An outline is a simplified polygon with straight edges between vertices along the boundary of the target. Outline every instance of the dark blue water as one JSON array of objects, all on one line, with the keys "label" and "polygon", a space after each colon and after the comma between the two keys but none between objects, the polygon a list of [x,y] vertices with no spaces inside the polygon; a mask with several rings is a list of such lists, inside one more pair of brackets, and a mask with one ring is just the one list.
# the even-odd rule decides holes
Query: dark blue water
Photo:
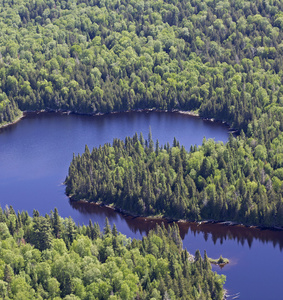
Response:
[{"label": "dark blue water", "polygon": [[[188,149],[193,144],[200,145],[204,137],[226,142],[229,136],[227,126],[210,122],[205,122],[197,118],[175,113],[142,112],[144,113],[125,113],[91,117],[85,116],[50,114],[31,114],[15,125],[0,130],[0,206],[11,205],[17,210],[27,210],[30,214],[35,208],[42,214],[49,213],[56,206],[63,217],[71,217],[78,223],[88,223],[89,219],[99,223],[102,228],[107,215],[111,224],[115,223],[119,231],[133,238],[139,238],[155,226],[156,221],[137,218],[125,217],[109,209],[86,204],[70,204],[64,193],[64,188],[62,184],[68,172],[68,167],[74,153],[82,153],[86,144],[91,148],[110,142],[115,138],[123,138],[142,132],[146,139],[151,128],[153,139],[158,139],[161,144],[172,143],[174,137]],[[280,299],[283,293],[283,286],[280,281],[283,268],[282,250],[283,244],[283,232],[261,231],[257,229],[249,229],[236,226],[230,227],[215,225],[201,225],[182,223],[180,227],[184,245],[190,252],[194,253],[196,249],[206,250],[211,257],[219,257],[220,254],[231,259],[231,263],[221,270],[216,268],[220,273],[227,275],[227,282],[225,286],[231,295],[240,292],[240,299]]]}]

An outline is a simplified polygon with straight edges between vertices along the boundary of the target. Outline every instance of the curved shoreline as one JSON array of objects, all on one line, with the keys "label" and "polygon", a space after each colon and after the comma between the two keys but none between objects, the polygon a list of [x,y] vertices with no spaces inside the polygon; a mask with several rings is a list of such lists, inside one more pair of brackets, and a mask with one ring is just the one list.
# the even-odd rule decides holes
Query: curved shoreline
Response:
[{"label": "curved shoreline", "polygon": [[108,208],[123,215],[124,216],[129,216],[135,218],[142,218],[146,220],[165,220],[170,223],[172,222],[181,223],[193,223],[199,225],[197,226],[204,224],[216,224],[224,226],[237,226],[249,229],[269,230],[272,231],[283,231],[283,227],[271,227],[255,225],[247,225],[240,223],[229,221],[204,220],[200,221],[195,221],[180,219],[175,219],[164,216],[159,215],[155,216],[145,216],[137,215],[129,211],[116,207],[113,205],[105,204],[101,202],[90,202],[86,200],[74,200],[69,196],[67,194],[67,196],[71,202],[78,203],[87,203],[93,205],[104,207]]}]

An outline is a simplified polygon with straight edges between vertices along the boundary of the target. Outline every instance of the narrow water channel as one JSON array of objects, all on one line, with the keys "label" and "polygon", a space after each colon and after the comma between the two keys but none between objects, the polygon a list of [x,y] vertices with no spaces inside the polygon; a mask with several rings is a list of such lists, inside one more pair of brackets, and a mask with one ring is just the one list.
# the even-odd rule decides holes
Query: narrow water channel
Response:
[{"label": "narrow water channel", "polygon": [[[74,153],[82,153],[86,144],[91,148],[111,142],[115,138],[123,138],[142,132],[146,139],[150,128],[154,140],[158,139],[160,144],[172,143],[174,137],[189,150],[190,146],[195,144],[200,145],[204,137],[226,142],[229,135],[227,126],[202,120],[198,118],[174,113],[144,112],[140,113],[123,113],[92,117],[86,116],[51,114],[30,114],[17,124],[0,130],[0,206],[11,205],[17,210],[26,210],[31,214],[34,208],[42,214],[49,213],[56,206],[63,217],[71,217],[78,223],[87,224],[90,219],[103,227],[106,215],[111,224],[115,223],[119,231],[131,238],[140,238],[156,225],[157,221],[141,218],[134,218],[119,214],[108,208],[86,204],[70,203],[64,194],[64,188],[62,184],[68,171],[68,167]],[[184,247],[193,253],[199,248],[202,254],[205,249],[210,257],[217,258],[220,254],[230,259],[231,263],[222,269],[215,267],[216,272],[227,275],[227,282],[225,286],[229,294],[237,294],[242,299],[281,299],[283,292],[281,278],[283,267],[282,251],[283,245],[283,232],[245,228],[240,226],[226,226],[218,224],[210,224],[180,223],[179,225]]]}]

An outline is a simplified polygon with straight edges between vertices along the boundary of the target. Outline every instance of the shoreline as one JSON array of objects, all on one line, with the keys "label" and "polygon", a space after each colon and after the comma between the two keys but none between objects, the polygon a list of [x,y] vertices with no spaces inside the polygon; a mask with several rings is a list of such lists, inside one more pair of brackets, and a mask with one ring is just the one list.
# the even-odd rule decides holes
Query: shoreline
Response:
[{"label": "shoreline", "polygon": [[[44,113],[58,113],[70,115],[70,114],[86,116],[101,116],[110,114],[131,113],[156,112],[161,112],[159,113],[165,112],[165,113],[169,112],[173,113],[177,113],[196,117],[201,118],[197,112],[193,111],[184,111],[175,109],[173,110],[164,110],[153,108],[146,108],[144,109],[135,109],[127,110],[123,111],[123,110],[119,111],[105,112],[106,113],[101,112],[89,113],[82,113],[75,111],[64,110],[58,109],[59,110],[49,109],[44,109],[36,111],[29,110],[25,111],[22,112],[27,113],[37,113],[35,114]],[[223,122],[212,119],[210,119],[202,118],[204,120],[209,120],[215,122]]]},{"label": "shoreline", "polygon": [[90,202],[86,200],[73,200],[70,196],[66,195],[69,199],[71,202],[80,203],[87,203],[89,204],[108,208],[123,215],[124,216],[129,216],[135,218],[143,218],[145,221],[150,220],[152,221],[157,220],[165,220],[169,223],[175,222],[178,223],[193,223],[198,225],[199,226],[203,224],[216,224],[224,226],[236,226],[245,228],[250,229],[268,230],[273,231],[283,231],[283,227],[276,227],[278,226],[271,227],[255,225],[247,225],[240,223],[229,221],[204,220],[202,221],[193,221],[181,219],[175,219],[164,216],[159,215],[155,216],[145,216],[137,215],[126,210],[116,207],[112,204],[105,204],[102,202]]},{"label": "shoreline", "polygon": [[17,117],[14,121],[7,123],[2,124],[2,126],[0,123],[0,129],[7,127],[11,125],[13,125],[20,121],[25,115],[25,112],[21,112],[20,114],[21,115]]},{"label": "shoreline", "polygon": [[150,112],[167,113],[176,113],[181,115],[185,115],[202,119],[204,121],[206,121],[214,123],[220,123],[228,127],[228,132],[234,134],[238,134],[239,132],[237,129],[231,128],[230,124],[225,121],[212,118],[204,118],[200,116],[198,112],[194,111],[185,111],[176,109],[170,110],[162,110],[154,108],[150,108],[148,109],[135,109],[123,111],[116,111],[104,113],[100,112],[92,113],[82,113],[74,111],[63,110],[59,109],[58,110],[54,109],[44,109],[36,111],[29,110],[23,111],[22,110],[21,116],[11,123],[0,125],[0,129],[14,124],[21,120],[23,118],[28,114],[54,113],[58,113],[64,115],[71,115],[69,114],[84,116],[102,116],[110,114],[129,113],[146,113]]}]

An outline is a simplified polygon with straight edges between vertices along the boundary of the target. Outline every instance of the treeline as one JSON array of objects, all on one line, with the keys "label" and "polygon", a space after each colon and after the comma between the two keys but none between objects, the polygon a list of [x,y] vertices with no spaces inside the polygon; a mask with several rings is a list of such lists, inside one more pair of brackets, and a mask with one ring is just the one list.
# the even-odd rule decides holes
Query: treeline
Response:
[{"label": "treeline", "polygon": [[[259,0],[253,1],[207,1],[191,0],[169,1],[95,0],[65,1],[17,0],[3,2],[0,14],[1,29],[0,42],[0,92],[3,98],[14,99],[21,110],[58,109],[84,113],[106,112],[142,108],[198,110],[201,116],[212,117],[228,121],[233,127],[246,130],[249,123],[260,118],[263,113],[270,113],[274,122],[282,121],[282,103],[283,27],[282,2]],[[2,120],[7,121],[6,113]]]},{"label": "treeline", "polygon": [[269,226],[283,226],[283,203],[282,199],[283,191],[283,165],[282,154],[277,149],[282,149],[283,143],[282,134],[274,139],[267,149],[264,143],[260,144],[254,138],[246,138],[242,131],[241,138],[235,138],[231,135],[227,144],[216,143],[212,140],[204,140],[201,147],[192,146],[189,153],[175,139],[172,147],[168,144],[161,148],[158,141],[154,144],[150,133],[147,140],[137,134],[132,138],[126,138],[124,142],[118,139],[114,139],[113,144],[106,144],[90,151],[86,145],[84,154],[73,157],[65,183],[67,195],[74,200],[84,199],[93,202],[103,202],[138,215],[159,215],[175,219],[184,219],[192,221],[208,220],[231,221],[252,225]]},{"label": "treeline", "polygon": [[146,237],[141,240],[132,240],[117,232],[115,225],[111,228],[107,219],[102,232],[98,224],[94,224],[90,221],[88,226],[77,226],[71,218],[62,219],[58,214],[57,209],[44,217],[39,215],[38,211],[33,211],[33,217],[28,216],[27,212],[15,213],[12,207],[4,209],[0,209],[0,299],[63,299],[67,300],[90,299],[94,300],[119,299],[127,300],[134,299],[184,299],[223,299],[223,284],[226,277],[212,272],[206,253],[203,260],[198,250],[194,257],[182,248],[182,243],[176,223],[167,229],[163,226],[159,226]]}]

